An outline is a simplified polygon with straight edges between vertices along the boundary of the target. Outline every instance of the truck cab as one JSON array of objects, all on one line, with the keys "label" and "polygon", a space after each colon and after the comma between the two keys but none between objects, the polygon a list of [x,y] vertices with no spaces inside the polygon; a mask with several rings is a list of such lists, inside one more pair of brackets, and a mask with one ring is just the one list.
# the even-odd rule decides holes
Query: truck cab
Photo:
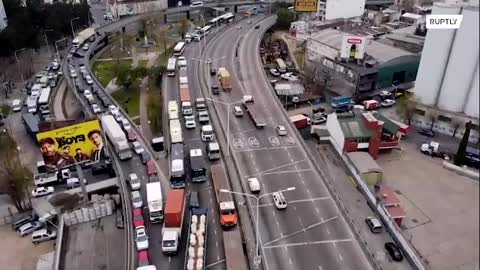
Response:
[{"label": "truck cab", "polygon": [[203,127],[202,125],[201,136],[202,141],[213,141],[215,137],[214,134],[213,129],[211,125],[204,125]]},{"label": "truck cab", "polygon": [[207,153],[209,160],[217,160],[221,158],[220,149],[220,147],[218,143],[216,142],[211,142],[207,144]]},{"label": "truck cab", "polygon": [[224,202],[220,202],[219,206],[220,214],[220,222],[222,227],[231,227],[236,226],[237,222],[237,218],[235,206],[233,202],[234,201],[226,201]]},{"label": "truck cab", "polygon": [[183,101],[185,102],[182,102],[181,106],[182,110],[182,114],[185,115],[191,115],[193,112],[192,106],[191,102],[187,101]]},{"label": "truck cab", "polygon": [[163,233],[162,242],[162,252],[165,254],[176,254],[178,250],[179,241],[180,239],[180,235],[175,231],[166,231]]}]

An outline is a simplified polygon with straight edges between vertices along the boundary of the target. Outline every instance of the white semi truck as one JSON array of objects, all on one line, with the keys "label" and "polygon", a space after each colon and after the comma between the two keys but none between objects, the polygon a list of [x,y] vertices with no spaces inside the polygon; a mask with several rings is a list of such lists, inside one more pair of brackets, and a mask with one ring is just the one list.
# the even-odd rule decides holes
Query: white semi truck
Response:
[{"label": "white semi truck", "polygon": [[183,224],[185,207],[185,189],[172,189],[168,191],[165,207],[165,218],[163,227],[162,232],[162,252],[165,254],[176,254],[179,248]]},{"label": "white semi truck", "polygon": [[160,182],[152,182],[146,184],[147,194],[147,202],[149,213],[149,218],[151,223],[158,223],[162,221],[164,217],[163,210],[163,203],[162,192]]},{"label": "white semi truck", "polygon": [[126,160],[132,158],[132,151],[131,151],[125,134],[121,128],[112,115],[103,115],[101,118],[101,122],[104,130],[106,134],[112,143],[116,152],[121,160]]}]

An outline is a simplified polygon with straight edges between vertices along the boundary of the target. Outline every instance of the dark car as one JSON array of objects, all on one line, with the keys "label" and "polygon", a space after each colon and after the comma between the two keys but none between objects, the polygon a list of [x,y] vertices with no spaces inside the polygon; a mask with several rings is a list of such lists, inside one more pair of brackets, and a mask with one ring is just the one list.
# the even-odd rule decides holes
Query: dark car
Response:
[{"label": "dark car", "polygon": [[12,227],[14,230],[18,230],[21,226],[27,223],[32,222],[38,219],[38,216],[30,212],[26,212],[28,213],[20,213],[15,215],[13,219],[12,226]]},{"label": "dark car", "polygon": [[189,203],[189,207],[192,208],[196,208],[200,207],[199,198],[198,192],[194,191],[192,191],[190,192]]},{"label": "dark car", "polygon": [[144,164],[145,164],[152,159],[151,158],[151,157],[149,153],[145,151],[144,151],[140,153],[141,162]]},{"label": "dark car", "polygon": [[434,137],[435,135],[435,134],[432,130],[428,129],[421,129],[417,131],[419,132],[418,133],[428,137]]},{"label": "dark car", "polygon": [[396,261],[398,262],[403,260],[403,256],[400,250],[396,244],[392,242],[388,242],[386,243],[385,244],[385,248],[394,261]]},{"label": "dark car", "polygon": [[217,85],[213,85],[212,88],[212,94],[217,95],[221,92],[219,92],[219,87]]},{"label": "dark car", "polygon": [[260,25],[257,25],[253,28],[258,29],[259,29]]},{"label": "dark car", "polygon": [[212,76],[216,75],[216,69],[212,68],[210,68],[210,75]]},{"label": "dark car", "polygon": [[73,56],[78,58],[82,58],[85,56],[80,52],[75,52],[74,51]]},{"label": "dark car", "polygon": [[149,175],[149,182],[159,182],[160,180],[157,174],[152,174],[154,175]]}]

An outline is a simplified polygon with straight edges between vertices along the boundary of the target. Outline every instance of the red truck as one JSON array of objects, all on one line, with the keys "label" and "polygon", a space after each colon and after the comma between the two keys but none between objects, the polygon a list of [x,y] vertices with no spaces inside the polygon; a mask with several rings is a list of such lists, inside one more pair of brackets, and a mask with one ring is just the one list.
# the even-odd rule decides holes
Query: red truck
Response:
[{"label": "red truck", "polygon": [[290,121],[294,124],[297,129],[299,129],[307,127],[311,125],[311,119],[305,115],[299,114],[297,115],[290,116]]},{"label": "red truck", "polygon": [[185,201],[185,189],[171,189],[167,194],[164,215],[164,223],[162,233],[162,252],[166,254],[176,254],[178,251],[181,235],[184,217]]},{"label": "red truck", "polygon": [[190,115],[194,112],[193,111],[191,100],[190,93],[188,85],[181,85],[180,88],[180,100],[182,112],[183,115]]}]

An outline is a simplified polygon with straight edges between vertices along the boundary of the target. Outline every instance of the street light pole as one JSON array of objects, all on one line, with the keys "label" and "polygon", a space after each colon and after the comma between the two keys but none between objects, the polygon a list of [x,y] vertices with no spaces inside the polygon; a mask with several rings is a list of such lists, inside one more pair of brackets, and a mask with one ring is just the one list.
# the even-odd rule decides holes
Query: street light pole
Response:
[{"label": "street light pole", "polygon": [[311,111],[310,117],[313,118],[313,104],[309,101],[306,102],[310,105]]},{"label": "street light pole", "polygon": [[17,56],[17,52],[19,52],[24,50],[27,48],[24,48],[17,50],[14,52],[16,61],[17,63],[18,71],[20,74],[23,85],[25,83],[24,80],[23,74],[20,69],[19,61]]},{"label": "street light pole", "polygon": [[71,19],[71,21],[70,21],[72,33],[73,39],[75,39],[75,34],[73,26],[73,21],[76,20],[81,19],[78,17]]},{"label": "street light pole", "polygon": [[49,46],[47,37],[46,32],[49,31],[54,31],[51,29],[47,29],[49,30],[43,30],[43,32],[47,48],[48,52],[48,53],[50,56],[51,58],[52,56],[52,54],[51,54]]},{"label": "street light pole", "polygon": [[256,255],[254,259],[254,264],[259,264],[260,262],[259,246],[259,234],[260,236],[259,229],[259,202],[261,198],[272,195],[273,193],[278,192],[280,193],[285,192],[292,191],[296,189],[296,187],[288,187],[288,188],[280,190],[273,192],[267,193],[257,196],[251,194],[239,192],[232,191],[224,189],[220,189],[220,192],[227,193],[235,194],[253,198],[256,200],[256,218],[255,223],[256,230],[255,228],[256,240]]},{"label": "street light pole", "polygon": [[57,58],[60,62],[60,57],[58,49],[57,42],[60,42],[65,40],[68,38],[65,38],[55,41],[55,45],[57,56]]}]

